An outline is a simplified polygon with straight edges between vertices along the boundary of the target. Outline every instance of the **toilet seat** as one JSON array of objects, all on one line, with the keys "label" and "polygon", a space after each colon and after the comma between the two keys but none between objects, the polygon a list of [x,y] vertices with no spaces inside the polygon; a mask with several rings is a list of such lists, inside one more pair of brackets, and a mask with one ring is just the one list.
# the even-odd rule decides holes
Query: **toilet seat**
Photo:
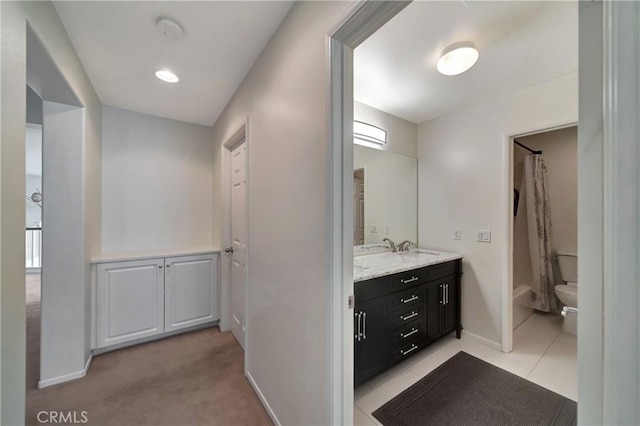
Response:
[{"label": "toilet seat", "polygon": [[577,285],[556,285],[554,289],[557,296],[564,305],[574,308],[577,308],[578,298],[578,289]]}]

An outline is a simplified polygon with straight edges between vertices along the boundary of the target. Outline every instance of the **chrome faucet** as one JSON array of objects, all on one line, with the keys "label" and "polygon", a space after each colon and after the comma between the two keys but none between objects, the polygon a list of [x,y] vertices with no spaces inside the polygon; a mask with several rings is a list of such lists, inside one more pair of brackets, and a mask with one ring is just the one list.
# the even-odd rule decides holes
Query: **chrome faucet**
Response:
[{"label": "chrome faucet", "polygon": [[412,241],[408,240],[405,240],[398,245],[398,251],[400,252],[404,252],[409,251],[410,247],[414,246],[415,245]]},{"label": "chrome faucet", "polygon": [[391,252],[395,253],[398,251],[394,242],[388,238],[385,238],[381,241],[385,242],[385,241],[389,243],[389,248],[393,251]]}]

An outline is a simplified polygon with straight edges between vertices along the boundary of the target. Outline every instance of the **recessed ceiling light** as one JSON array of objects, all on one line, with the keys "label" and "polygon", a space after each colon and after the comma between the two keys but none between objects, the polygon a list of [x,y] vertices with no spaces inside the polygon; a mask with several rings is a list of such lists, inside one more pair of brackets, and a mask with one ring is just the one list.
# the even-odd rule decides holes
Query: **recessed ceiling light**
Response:
[{"label": "recessed ceiling light", "polygon": [[165,70],[160,70],[155,73],[156,77],[161,80],[170,83],[175,83],[179,81],[179,79],[176,74],[168,70],[164,69]]},{"label": "recessed ceiling light", "polygon": [[476,62],[479,56],[479,54],[473,43],[469,42],[460,42],[451,45],[444,50],[437,64],[438,71],[442,74],[450,76],[461,74],[471,68]]}]

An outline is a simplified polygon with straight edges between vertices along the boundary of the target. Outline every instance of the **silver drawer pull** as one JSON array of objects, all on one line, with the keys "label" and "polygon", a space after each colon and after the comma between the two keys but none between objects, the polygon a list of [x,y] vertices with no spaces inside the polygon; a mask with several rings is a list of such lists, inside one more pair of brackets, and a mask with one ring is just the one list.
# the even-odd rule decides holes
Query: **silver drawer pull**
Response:
[{"label": "silver drawer pull", "polygon": [[406,284],[406,283],[410,283],[418,280],[420,278],[413,276],[411,276],[413,277],[407,280],[401,280],[401,283]]},{"label": "silver drawer pull", "polygon": [[412,313],[410,315],[406,316],[400,316],[400,320],[401,318],[404,322],[405,321],[412,318],[419,315],[418,314],[418,313],[414,311],[412,311]]},{"label": "silver drawer pull", "polygon": [[412,295],[411,298],[407,299],[400,299],[402,303],[406,304],[419,299],[419,297],[415,295]]},{"label": "silver drawer pull", "polygon": [[405,334],[404,333],[400,333],[400,335],[402,338],[406,338],[418,332],[418,329],[416,328],[412,328],[412,329],[409,333]]},{"label": "silver drawer pull", "polygon": [[414,344],[411,345],[413,346],[409,349],[405,351],[401,350],[401,353],[403,356],[408,354],[417,349],[419,347]]}]

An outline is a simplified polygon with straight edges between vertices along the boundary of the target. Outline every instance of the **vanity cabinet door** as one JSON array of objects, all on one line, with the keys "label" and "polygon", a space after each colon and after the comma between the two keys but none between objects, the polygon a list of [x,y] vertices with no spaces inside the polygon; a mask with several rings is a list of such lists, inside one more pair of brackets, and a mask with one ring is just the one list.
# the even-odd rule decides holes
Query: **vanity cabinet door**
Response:
[{"label": "vanity cabinet door", "polygon": [[442,324],[442,334],[446,334],[455,329],[457,321],[457,295],[457,280],[456,276],[450,276],[441,280],[441,284],[443,287]]},{"label": "vanity cabinet door", "polygon": [[367,302],[356,305],[354,322],[355,338],[355,383],[358,384],[367,379],[374,376],[388,367],[389,361],[389,343],[386,337],[385,314],[387,304],[385,298],[379,298]]},{"label": "vanity cabinet door", "polygon": [[426,338],[428,342],[436,339],[442,335],[441,327],[441,317],[442,295],[442,284],[439,282],[431,282],[426,285],[427,289],[426,294]]}]

